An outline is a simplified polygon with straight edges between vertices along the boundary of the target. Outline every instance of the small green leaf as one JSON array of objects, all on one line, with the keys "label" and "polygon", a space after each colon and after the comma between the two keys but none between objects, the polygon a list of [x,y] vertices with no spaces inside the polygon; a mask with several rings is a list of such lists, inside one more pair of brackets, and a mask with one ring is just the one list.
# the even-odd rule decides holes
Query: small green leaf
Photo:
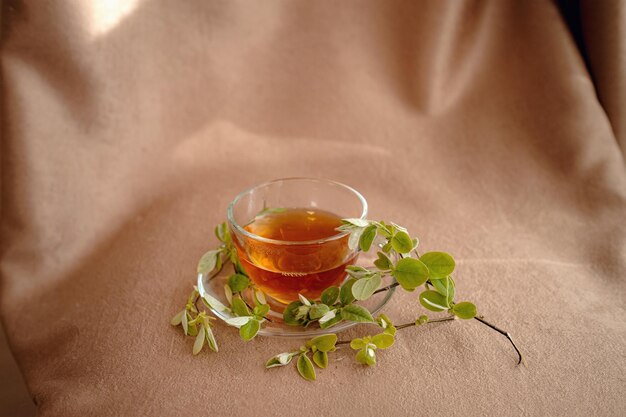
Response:
[{"label": "small green leaf", "polygon": [[286,324],[291,325],[301,325],[300,321],[296,317],[298,309],[303,304],[299,301],[294,301],[288,305],[285,309],[283,313],[283,319]]},{"label": "small green leaf", "polygon": [[374,350],[371,348],[366,347],[357,352],[356,356],[356,360],[360,363],[364,364],[365,365],[372,366],[376,364],[376,358]]},{"label": "small green leaf", "polygon": [[442,295],[447,298],[449,304],[454,300],[454,296],[455,290],[453,281],[450,277],[446,277],[441,279],[430,280],[435,289]]},{"label": "small green leaf", "polygon": [[318,348],[316,349],[320,351],[327,352],[333,350],[337,341],[337,334],[329,334],[325,335],[317,336],[306,343],[307,347],[313,347]]},{"label": "small green leaf", "polygon": [[239,332],[241,337],[244,341],[248,341],[254,338],[258,332],[260,328],[260,324],[258,320],[254,319],[250,319],[247,323],[240,327]]},{"label": "small green leaf", "polygon": [[309,312],[309,316],[312,320],[319,319],[329,312],[329,307],[325,304],[314,304],[311,308]]},{"label": "small green leaf", "polygon": [[336,311],[338,310],[331,310],[326,313],[319,319],[319,323],[322,324],[327,322],[332,319],[336,316]]},{"label": "small green leaf", "polygon": [[370,225],[364,229],[360,237],[359,241],[359,245],[362,251],[364,252],[368,252],[376,236],[377,232],[377,227],[374,225]]},{"label": "small green leaf", "polygon": [[246,316],[242,317],[235,317],[227,319],[225,321],[228,325],[240,328],[241,327],[248,323],[249,321],[254,319],[253,317],[249,316]]},{"label": "small green leaf", "polygon": [[328,356],[327,352],[322,351],[318,351],[313,354],[313,360],[318,367],[323,369],[327,367],[328,363]]},{"label": "small green leaf", "polygon": [[306,297],[301,294],[298,294],[299,299],[302,304],[307,306],[311,306],[312,305],[310,301]]},{"label": "small green leaf", "polygon": [[390,334],[386,333],[381,333],[372,337],[372,343],[374,343],[378,349],[385,349],[391,347],[394,343],[394,338],[395,337]]},{"label": "small green leaf", "polygon": [[192,324],[189,321],[188,334],[190,336],[195,337],[198,333],[197,327],[196,323]]},{"label": "small green leaf", "polygon": [[185,313],[184,313],[181,318],[181,322],[184,332],[185,335],[187,335],[189,331],[189,327],[188,322],[189,315],[185,309]]},{"label": "small green leaf", "polygon": [[230,306],[232,303],[233,295],[232,290],[228,284],[225,284],[224,286],[224,290],[225,296]]},{"label": "small green leaf", "polygon": [[203,254],[198,263],[197,268],[197,274],[206,274],[210,272],[216,267],[217,259],[221,251],[219,250],[211,250]]},{"label": "small green leaf", "polygon": [[374,322],[373,318],[368,310],[363,307],[358,305],[351,304],[346,306],[342,309],[341,314],[343,319],[352,321],[357,322]]},{"label": "small green leaf", "polygon": [[244,275],[240,274],[232,274],[228,280],[228,284],[233,292],[233,293],[237,293],[242,291],[248,287],[250,283],[249,278]]},{"label": "small green leaf", "polygon": [[430,273],[430,277],[433,279],[441,279],[451,275],[455,268],[455,261],[450,254],[443,252],[427,252],[420,257],[420,260],[427,266]]},{"label": "small green leaf", "polygon": [[257,289],[258,290],[254,290],[254,295],[255,301],[258,305],[262,305],[267,304],[267,301],[265,295],[262,291]]},{"label": "small green leaf", "polygon": [[381,314],[378,318],[377,320],[379,324],[384,330],[384,332],[389,334],[393,336],[396,332],[396,328],[390,320],[385,314]]},{"label": "small green leaf", "polygon": [[336,324],[342,321],[341,310],[342,309],[338,309],[336,310],[332,310],[319,320],[319,324],[322,329],[325,329],[331,327]]},{"label": "small green leaf", "polygon": [[446,297],[443,296],[437,292],[432,290],[428,290],[421,293],[419,297],[421,304],[426,308],[432,311],[438,312],[447,310],[449,307]]},{"label": "small green leaf", "polygon": [[375,291],[380,287],[382,280],[380,274],[375,274],[368,278],[362,278],[358,280],[353,284],[352,289],[352,294],[356,300],[364,300],[372,296]]},{"label": "small green leaf", "polygon": [[227,237],[230,238],[229,234],[228,227],[226,222],[223,222],[215,227],[215,234],[218,239],[222,242],[226,242],[227,241]]},{"label": "small green leaf", "polygon": [[192,351],[193,355],[197,355],[201,350],[205,342],[206,335],[204,326],[201,326],[194,343]]},{"label": "small green leaf", "polygon": [[355,300],[355,299],[352,293],[352,287],[356,281],[355,277],[350,279],[346,280],[341,287],[340,292],[340,296],[339,296],[341,304],[345,305],[349,304]]},{"label": "small green leaf", "polygon": [[392,274],[405,291],[412,291],[416,288],[425,283],[428,278],[428,268],[420,260],[412,258],[403,258],[398,261]]},{"label": "small green leaf", "polygon": [[206,340],[209,347],[209,348],[215,352],[218,352],[218,346],[210,326],[207,325],[205,328]]},{"label": "small green leaf", "polygon": [[413,247],[413,243],[409,235],[404,231],[398,231],[391,239],[390,243],[391,243],[392,247],[396,252],[401,253],[409,253]]},{"label": "small green leaf", "polygon": [[350,225],[361,228],[365,228],[369,225],[369,221],[365,219],[355,218],[347,218],[341,220],[343,224]]},{"label": "small green leaf", "polygon": [[416,320],[415,325],[418,326],[427,323],[429,319],[428,316],[424,315],[420,315]]},{"label": "small green leaf", "polygon": [[253,312],[256,317],[260,319],[264,317],[269,313],[270,307],[268,304],[263,304],[258,306],[254,307]]},{"label": "small green leaf", "polygon": [[356,338],[350,341],[350,347],[355,350],[358,350],[366,346],[367,342],[360,338]]},{"label": "small green leaf", "polygon": [[180,325],[181,324],[183,315],[186,313],[186,310],[182,310],[174,316],[171,320],[171,325],[176,326]]},{"label": "small green leaf", "polygon": [[453,313],[458,317],[462,319],[472,319],[476,316],[477,312],[476,306],[470,302],[461,302],[454,305],[452,309]]},{"label": "small green leaf", "polygon": [[348,244],[349,249],[354,250],[358,249],[360,238],[364,230],[363,228],[356,228],[352,230],[351,229],[349,237]]},{"label": "small green leaf", "polygon": [[311,361],[306,355],[306,353],[302,353],[299,358],[297,362],[297,369],[300,375],[305,379],[313,382],[316,378],[315,370]]},{"label": "small green leaf", "polygon": [[338,287],[336,286],[331,286],[324,290],[321,295],[321,302],[326,305],[331,306],[335,303],[339,296],[340,291]]},{"label": "small green leaf", "polygon": [[247,306],[244,301],[240,298],[238,297],[234,297],[231,304],[233,313],[237,315],[238,316],[250,316],[250,312]]},{"label": "small green leaf", "polygon": [[208,307],[215,310],[222,312],[227,310],[229,309],[225,306],[218,300],[210,295],[205,293],[201,298],[204,304]]},{"label": "small green leaf", "polygon": [[385,271],[390,270],[393,268],[393,264],[390,258],[383,252],[377,252],[378,258],[375,262],[374,260],[374,265],[379,269]]},{"label": "small green leaf", "polygon": [[278,367],[279,366],[284,366],[290,363],[292,359],[298,352],[286,352],[277,355],[269,359],[266,364],[266,368]]}]

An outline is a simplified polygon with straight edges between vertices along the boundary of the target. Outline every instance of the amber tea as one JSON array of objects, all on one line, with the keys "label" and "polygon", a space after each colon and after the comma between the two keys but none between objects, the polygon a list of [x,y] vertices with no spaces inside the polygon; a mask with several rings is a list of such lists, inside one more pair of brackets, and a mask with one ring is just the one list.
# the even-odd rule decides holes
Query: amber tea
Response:
[{"label": "amber tea", "polygon": [[345,277],[345,267],[354,262],[357,255],[348,248],[348,236],[331,237],[339,235],[336,228],[342,224],[340,217],[332,213],[314,208],[296,208],[267,210],[262,214],[255,217],[253,221],[244,226],[245,230],[262,238],[285,242],[304,242],[297,245],[277,243],[251,238],[244,235],[238,237],[235,241],[242,265],[258,288],[268,295],[281,302],[286,303],[297,300],[299,293],[311,299],[319,298],[322,291],[331,285],[340,285]]}]

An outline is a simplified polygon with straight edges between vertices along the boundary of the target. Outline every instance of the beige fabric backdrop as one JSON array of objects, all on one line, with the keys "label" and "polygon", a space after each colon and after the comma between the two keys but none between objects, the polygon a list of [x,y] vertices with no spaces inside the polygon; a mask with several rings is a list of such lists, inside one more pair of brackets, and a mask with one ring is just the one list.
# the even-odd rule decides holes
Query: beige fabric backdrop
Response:
[{"label": "beige fabric backdrop", "polygon": [[[125,415],[359,415],[625,415],[626,330],[625,168],[620,146],[584,65],[554,3],[546,1],[316,2],[176,2],[153,0],[122,2],[65,1],[38,3],[33,0],[9,4],[3,52],[4,114],[2,146],[2,288],[0,310],[11,346],[42,416]],[[378,367],[363,369],[342,352],[314,384],[301,380],[293,369],[264,370],[265,358],[298,344],[280,339],[260,339],[245,345],[231,329],[217,325],[221,353],[190,356],[191,343],[168,325],[192,285],[196,258],[214,243],[211,230],[236,192],[257,182],[284,176],[318,176],[336,179],[358,188],[370,202],[372,217],[390,219],[409,226],[427,250],[446,249],[460,259],[457,276],[460,297],[477,301],[480,312],[512,332],[527,355],[529,368],[515,367],[514,354],[504,339],[473,321],[404,331],[393,349],[380,353]],[[398,321],[411,320],[421,313],[414,295],[399,294],[386,312]]]}]

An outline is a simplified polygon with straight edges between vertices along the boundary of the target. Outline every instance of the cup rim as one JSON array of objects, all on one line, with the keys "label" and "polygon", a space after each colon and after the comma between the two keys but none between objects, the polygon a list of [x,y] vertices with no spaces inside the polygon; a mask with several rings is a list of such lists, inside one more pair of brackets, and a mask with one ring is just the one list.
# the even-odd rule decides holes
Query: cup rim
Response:
[{"label": "cup rim", "polygon": [[234,207],[241,198],[258,188],[270,185],[277,182],[294,181],[305,181],[322,182],[336,185],[342,187],[356,196],[362,204],[362,211],[359,219],[366,219],[368,211],[368,205],[366,199],[354,188],[340,182],[323,178],[303,177],[287,177],[264,182],[248,188],[238,194],[229,205],[227,211],[227,219],[230,225],[238,232],[249,238],[262,242],[280,245],[288,245],[292,246],[301,245],[319,244],[340,239],[348,235],[350,232],[338,232],[337,234],[321,239],[305,241],[287,241],[267,238],[257,235],[246,230],[234,219]]}]

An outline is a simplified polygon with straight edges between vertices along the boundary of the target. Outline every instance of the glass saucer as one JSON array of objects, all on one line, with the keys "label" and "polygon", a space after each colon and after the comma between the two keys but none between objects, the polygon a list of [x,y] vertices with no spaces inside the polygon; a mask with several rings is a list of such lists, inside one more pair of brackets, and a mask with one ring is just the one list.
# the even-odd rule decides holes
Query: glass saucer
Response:
[{"label": "glass saucer", "polygon": [[[327,329],[321,329],[315,322],[308,327],[292,326],[284,323],[282,317],[282,310],[286,306],[274,300],[268,299],[271,309],[268,316],[272,321],[265,321],[257,334],[264,336],[300,338],[308,338],[323,334],[338,333],[359,323],[343,321]],[[232,267],[228,264],[215,276],[211,278],[206,274],[199,274],[197,286],[201,296],[207,294],[216,299],[225,305],[229,306],[224,290],[224,286],[232,272]],[[357,303],[367,308],[374,316],[385,306],[392,296],[396,288],[376,294],[368,299]],[[376,258],[374,251],[367,253],[361,253],[356,264],[363,266],[371,266]],[[216,317],[225,320],[235,317],[228,311],[221,311],[211,308]],[[384,276],[381,288],[393,283],[393,278]],[[244,294],[244,298],[249,298],[249,294]],[[252,304],[251,300],[247,299],[248,303]]]}]

